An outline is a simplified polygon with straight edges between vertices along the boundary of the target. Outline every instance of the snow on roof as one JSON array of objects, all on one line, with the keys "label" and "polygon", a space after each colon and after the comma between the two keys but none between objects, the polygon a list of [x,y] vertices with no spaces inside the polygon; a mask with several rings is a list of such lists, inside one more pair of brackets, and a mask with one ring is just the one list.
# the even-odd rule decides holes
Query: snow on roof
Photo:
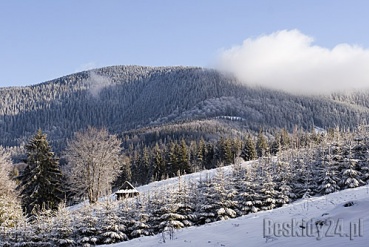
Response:
[{"label": "snow on roof", "polygon": [[117,191],[116,190],[115,194],[121,194],[136,193],[140,193],[135,189],[122,189]]},{"label": "snow on roof", "polygon": [[119,190],[114,193],[117,194],[122,194],[135,193],[139,193],[137,189],[135,189],[133,185],[127,181],[126,180]]}]

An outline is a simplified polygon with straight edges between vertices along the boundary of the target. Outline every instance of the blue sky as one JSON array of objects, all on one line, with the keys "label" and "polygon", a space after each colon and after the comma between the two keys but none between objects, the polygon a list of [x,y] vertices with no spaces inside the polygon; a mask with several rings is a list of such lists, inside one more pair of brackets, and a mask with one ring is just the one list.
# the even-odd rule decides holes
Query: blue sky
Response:
[{"label": "blue sky", "polygon": [[138,65],[161,66],[180,65],[209,67],[213,66],[219,53],[240,45],[247,39],[253,39],[282,30],[298,30],[304,35],[314,38],[313,44],[329,49],[343,43],[360,46],[364,49],[369,49],[368,15],[369,1],[361,0],[350,1],[336,0],[254,0],[144,0],[65,0],[61,1],[39,0],[32,1],[10,0],[1,0],[0,5],[0,76],[0,86],[31,85],[90,68],[114,65]]}]

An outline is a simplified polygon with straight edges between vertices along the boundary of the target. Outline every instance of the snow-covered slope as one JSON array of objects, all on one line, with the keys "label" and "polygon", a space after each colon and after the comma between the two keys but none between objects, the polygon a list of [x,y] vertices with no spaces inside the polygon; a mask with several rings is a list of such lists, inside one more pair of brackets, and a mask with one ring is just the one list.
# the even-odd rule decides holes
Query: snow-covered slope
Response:
[{"label": "snow-covered slope", "polygon": [[[212,178],[217,172],[221,170],[226,174],[230,173],[232,170],[232,166],[234,165],[228,165],[230,166],[226,166],[212,169],[208,170],[205,170],[198,172],[180,176],[181,181],[185,183],[193,183],[208,178]],[[178,181],[179,181],[178,177],[174,177],[168,179],[154,182],[135,188],[141,193],[143,193],[156,190],[164,187],[177,186],[178,186]],[[246,162],[242,162],[239,166],[245,167],[249,165],[253,162],[256,162],[254,161],[250,161]]]},{"label": "snow-covered slope", "polygon": [[[180,179],[182,183],[195,183],[201,180],[208,178],[212,178],[218,171],[222,171],[226,174],[232,172],[232,164],[227,166],[221,167],[197,172],[181,176]],[[141,193],[139,194],[149,193],[154,191],[158,191],[163,190],[170,187],[177,187],[179,179],[178,177],[174,177],[168,179],[152,182],[146,185],[140,186],[135,188]],[[89,204],[88,200],[80,203],[67,208],[72,211],[78,210]],[[114,193],[107,197],[103,197],[98,200],[102,201],[111,200],[116,200]],[[248,162],[243,161],[238,164],[242,167],[250,166],[254,161],[246,161]]]},{"label": "snow-covered slope", "polygon": [[346,190],[320,197],[303,199],[284,207],[268,211],[261,212],[230,220],[217,222],[198,227],[192,227],[175,231],[171,240],[169,233],[135,239],[130,241],[108,246],[115,247],[123,247],[128,246],[132,247],[167,246],[179,247],[202,246],[230,246],[235,247],[240,246],[281,246],[285,247],[336,246],[369,246],[369,187],[362,187],[360,188]]}]

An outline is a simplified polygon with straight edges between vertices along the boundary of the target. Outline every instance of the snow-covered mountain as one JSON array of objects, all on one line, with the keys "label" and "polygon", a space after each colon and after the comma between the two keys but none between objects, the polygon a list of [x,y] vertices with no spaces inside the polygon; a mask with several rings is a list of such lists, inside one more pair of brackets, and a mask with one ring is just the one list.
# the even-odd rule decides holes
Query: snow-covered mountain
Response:
[{"label": "snow-covered mountain", "polygon": [[[24,142],[40,128],[47,134],[56,152],[63,149],[66,139],[71,137],[73,133],[89,126],[106,127],[112,133],[119,134],[123,132],[141,128],[192,122],[198,120],[212,120],[222,126],[230,124],[230,128],[258,131],[261,126],[265,128],[284,128],[291,130],[296,126],[310,130],[314,126],[326,128],[335,126],[354,127],[369,116],[367,92],[347,94],[335,94],[330,97],[292,95],[284,92],[252,87],[238,81],[234,78],[214,70],[192,67],[153,67],[131,66],[113,66],[74,74],[36,85],[26,87],[0,88],[0,145],[11,146]],[[211,125],[203,121],[202,132],[214,132]]]}]

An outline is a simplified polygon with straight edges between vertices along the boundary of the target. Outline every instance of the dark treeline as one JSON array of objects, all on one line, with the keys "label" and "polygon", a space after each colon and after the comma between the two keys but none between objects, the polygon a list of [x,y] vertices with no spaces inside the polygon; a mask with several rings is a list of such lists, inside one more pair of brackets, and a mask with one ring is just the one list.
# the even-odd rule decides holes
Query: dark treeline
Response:
[{"label": "dark treeline", "polygon": [[139,145],[135,146],[131,145],[127,151],[126,162],[122,176],[116,184],[121,184],[124,180],[128,180],[140,185],[176,176],[179,174],[188,174],[206,169],[210,169],[234,163],[235,158],[238,157],[242,147],[242,141],[239,139],[221,138],[215,143],[203,141],[205,140],[186,142],[186,139],[174,140],[160,144],[156,143],[153,147]]},{"label": "dark treeline", "polygon": [[47,134],[56,153],[60,153],[65,148],[66,140],[72,138],[73,134],[90,126],[98,128],[105,127],[113,134],[120,134],[126,131],[139,128],[209,119],[236,121],[239,125],[232,125],[237,129],[249,129],[257,132],[260,126],[264,128],[286,128],[290,133],[296,124],[307,130],[311,129],[314,125],[325,128],[339,126],[353,128],[368,117],[368,93],[335,94],[330,97],[313,97],[292,95],[287,93],[260,88],[253,88],[240,83],[235,79],[210,69],[183,67],[160,67],[114,66],[70,75],[51,81],[29,87],[0,88],[0,146],[18,146],[26,142],[36,129],[41,129]]},{"label": "dark treeline", "polygon": [[[160,134],[156,132],[155,137],[146,138],[140,135],[135,134],[125,135],[123,144],[124,148],[124,159],[122,163],[121,175],[115,183],[115,187],[119,187],[124,181],[128,180],[137,185],[142,185],[155,181],[159,181],[168,178],[204,170],[216,168],[236,163],[236,160],[240,158],[246,161],[269,155],[276,155],[282,151],[291,148],[302,148],[320,143],[326,133],[317,133],[314,129],[310,132],[306,132],[301,129],[296,128],[293,133],[289,134],[286,129],[274,130],[266,132],[261,129],[257,132],[250,132],[249,134],[231,135],[224,135],[215,140],[213,139],[205,139],[200,136],[190,136],[193,138],[186,137],[181,131],[171,132],[170,136]],[[331,128],[330,133],[335,132]]]}]

